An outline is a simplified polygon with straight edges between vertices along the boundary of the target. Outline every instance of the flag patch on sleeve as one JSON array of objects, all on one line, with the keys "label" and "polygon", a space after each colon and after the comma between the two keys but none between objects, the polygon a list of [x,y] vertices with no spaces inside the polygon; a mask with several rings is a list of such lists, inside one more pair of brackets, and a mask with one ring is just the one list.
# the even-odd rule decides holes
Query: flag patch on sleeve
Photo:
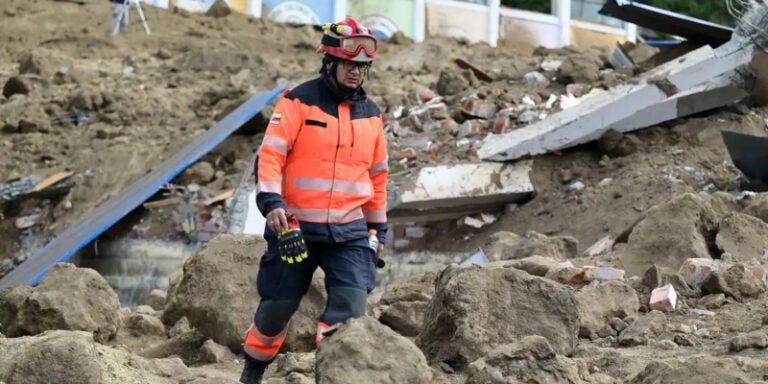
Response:
[{"label": "flag patch on sleeve", "polygon": [[270,119],[270,124],[279,125],[282,117],[282,113],[280,112],[275,112],[272,116],[271,121]]}]

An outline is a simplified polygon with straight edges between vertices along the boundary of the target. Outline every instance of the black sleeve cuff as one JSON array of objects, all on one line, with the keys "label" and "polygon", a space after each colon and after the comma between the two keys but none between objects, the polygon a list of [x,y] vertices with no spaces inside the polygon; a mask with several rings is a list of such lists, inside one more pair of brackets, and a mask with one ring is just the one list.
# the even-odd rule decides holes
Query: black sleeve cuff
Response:
[{"label": "black sleeve cuff", "polygon": [[369,229],[374,229],[377,231],[377,235],[378,239],[381,244],[384,244],[386,240],[387,230],[388,232],[388,227],[387,223],[367,223],[368,230]]},{"label": "black sleeve cuff", "polygon": [[264,192],[259,192],[256,196],[256,203],[259,210],[264,217],[270,212],[275,209],[280,208],[286,209],[286,206],[281,195],[276,193]]}]

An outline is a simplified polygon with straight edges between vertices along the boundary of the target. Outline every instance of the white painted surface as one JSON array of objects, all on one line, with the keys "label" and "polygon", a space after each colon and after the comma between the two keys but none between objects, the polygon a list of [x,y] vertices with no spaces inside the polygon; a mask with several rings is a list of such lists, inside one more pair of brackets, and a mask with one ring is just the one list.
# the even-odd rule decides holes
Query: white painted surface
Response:
[{"label": "white painted surface", "polygon": [[528,160],[517,164],[486,163],[447,165],[422,168],[419,173],[413,186],[409,189],[401,191],[401,205],[395,207],[405,209],[415,207],[445,206],[460,208],[452,200],[463,200],[469,202],[476,199],[499,197],[513,199],[515,194],[528,194],[534,191],[529,175],[531,164]]},{"label": "white painted surface", "polygon": [[414,0],[414,15],[413,13],[414,21],[414,41],[418,43],[423,42],[425,38],[425,32],[427,27],[426,20],[426,7],[425,0]]},{"label": "white painted surface", "polygon": [[547,48],[556,48],[560,47],[559,27],[559,20],[555,16],[539,13],[505,8],[501,8],[500,33],[500,39],[516,41],[533,46],[543,46]]},{"label": "white painted surface", "polygon": [[489,0],[489,29],[488,42],[491,47],[496,47],[498,43],[499,36],[500,20],[500,0]]},{"label": "white painted surface", "polygon": [[248,205],[247,216],[244,227],[243,233],[250,234],[263,235],[266,223],[266,219],[262,215],[256,205],[256,192],[254,189],[248,196]]},{"label": "white painted surface", "polygon": [[262,14],[262,0],[248,0],[247,5],[247,13],[257,18],[261,18]]},{"label": "white painted surface", "polygon": [[638,28],[636,24],[628,23],[626,23],[625,26],[626,40],[632,43],[636,43],[637,41],[638,32]]},{"label": "white painted surface", "polygon": [[569,46],[571,42],[571,32],[570,28],[571,18],[571,0],[558,0],[556,8],[557,16],[559,20],[560,34],[560,42],[561,46]]},{"label": "white painted surface", "polygon": [[618,35],[622,36],[626,35],[626,31],[624,29],[601,24],[594,23],[580,20],[571,20],[570,22],[571,26],[582,29],[608,34]]},{"label": "white painted surface", "polygon": [[342,20],[346,18],[347,14],[347,0],[334,0],[334,22],[337,22]]},{"label": "white painted surface", "polygon": [[480,12],[487,12],[487,6],[482,4],[478,4],[465,2],[461,1],[445,0],[426,0],[427,5],[436,5],[444,7],[453,8],[457,10],[464,10]]}]

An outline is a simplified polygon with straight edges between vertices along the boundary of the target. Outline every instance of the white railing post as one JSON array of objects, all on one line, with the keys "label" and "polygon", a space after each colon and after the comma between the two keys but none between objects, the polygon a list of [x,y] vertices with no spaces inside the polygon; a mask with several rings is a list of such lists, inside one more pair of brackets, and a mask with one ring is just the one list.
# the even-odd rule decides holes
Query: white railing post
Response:
[{"label": "white railing post", "polygon": [[637,41],[637,37],[638,29],[636,24],[628,23],[625,24],[626,37],[627,41],[631,42],[632,43],[636,43]]},{"label": "white railing post", "polygon": [[500,0],[488,0],[489,12],[489,34],[488,39],[490,47],[496,47],[498,43],[499,38],[500,22]]},{"label": "white railing post", "polygon": [[560,43],[562,47],[571,45],[571,27],[570,23],[571,17],[571,0],[556,0],[557,4],[556,3],[557,16],[559,20],[560,36]]},{"label": "white railing post", "polygon": [[247,2],[247,6],[246,13],[247,13],[257,18],[261,18],[262,16],[262,0],[248,0]]},{"label": "white railing post", "polygon": [[426,24],[426,4],[425,0],[414,0],[413,19],[414,17],[413,34],[413,40],[418,43],[424,42],[425,38],[427,25]]},{"label": "white railing post", "polygon": [[[333,22],[337,22],[342,20],[347,17],[347,0],[334,0],[334,10],[333,12],[334,18]],[[327,22],[322,20],[321,20],[321,22]]]}]

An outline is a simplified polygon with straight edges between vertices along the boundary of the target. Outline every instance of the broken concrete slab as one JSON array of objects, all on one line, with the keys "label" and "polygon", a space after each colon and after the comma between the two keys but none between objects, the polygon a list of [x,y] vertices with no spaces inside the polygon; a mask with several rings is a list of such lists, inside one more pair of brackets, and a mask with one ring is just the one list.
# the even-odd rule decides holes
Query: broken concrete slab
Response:
[{"label": "broken concrete slab", "polygon": [[416,177],[400,178],[398,190],[393,195],[388,208],[389,223],[422,222],[453,219],[470,214],[486,212],[502,208],[507,204],[523,201],[531,197],[534,190],[529,174],[531,170],[531,161],[514,164],[484,163],[449,165],[422,168]]},{"label": "broken concrete slab", "polygon": [[[737,102],[749,96],[748,92],[743,88],[744,82],[736,72],[731,71],[716,78],[709,83],[698,86],[669,98],[662,102],[645,109],[611,126],[615,130],[622,132],[627,132],[656,125],[666,121],[688,116]],[[600,137],[603,132],[595,132],[594,134],[586,136],[586,140],[594,140]]]},{"label": "broken concrete slab", "polygon": [[652,70],[638,79],[636,83],[626,83],[592,97],[570,108],[550,116],[543,120],[520,129],[500,135],[488,134],[477,154],[481,159],[499,161],[512,160],[528,155],[534,155],[567,148],[594,140],[596,135],[648,108],[665,102],[670,98],[735,70],[746,69],[752,59],[754,49],[735,43],[729,43],[714,51],[708,47],[704,47]]}]

